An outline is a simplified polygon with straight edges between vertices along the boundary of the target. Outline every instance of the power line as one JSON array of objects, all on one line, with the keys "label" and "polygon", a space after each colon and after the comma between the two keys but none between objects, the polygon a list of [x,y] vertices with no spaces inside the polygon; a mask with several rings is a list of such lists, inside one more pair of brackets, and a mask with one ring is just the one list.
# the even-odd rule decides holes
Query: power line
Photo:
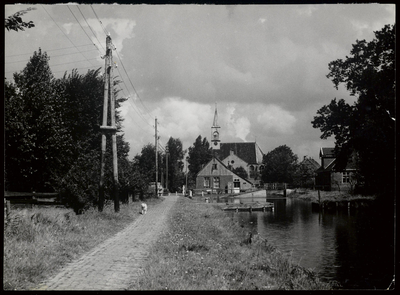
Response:
[{"label": "power line", "polygon": [[[42,4],[42,7],[44,10],[49,16],[52,20],[57,26],[62,33],[64,34],[74,47],[79,51],[79,49],[77,47],[68,36],[60,27],[58,24],[52,17],[48,12]],[[81,53],[81,54],[86,60],[86,57]],[[79,25],[81,24],[78,21]],[[102,53],[99,50],[100,54]],[[93,45],[95,45],[94,42]],[[74,17],[76,18],[75,15]],[[96,48],[98,49],[97,46]],[[72,14],[72,11],[71,12]],[[89,39],[90,41],[90,38]]]},{"label": "power line", "polygon": [[[93,46],[93,44],[84,44],[86,45],[72,46],[63,48],[55,49],[47,49],[46,52],[56,51],[68,49],[74,48],[77,49],[77,47],[90,46],[88,45]],[[21,53],[23,54],[7,55],[4,57],[14,57],[16,56],[29,55],[33,53]],[[84,50],[83,52],[85,52]]]},{"label": "power line", "polygon": [[106,31],[101,21],[97,15],[97,14],[94,9],[92,5],[90,5],[91,8],[100,24],[103,30],[106,35],[110,33]]},{"label": "power line", "polygon": [[133,89],[140,101],[143,106],[146,110],[148,115],[151,117],[149,113],[151,113],[146,107],[141,99],[132,82],[128,75],[124,65],[118,53],[118,51],[116,51],[117,56],[120,62],[127,77]]},{"label": "power line", "polygon": [[97,37],[97,36],[87,21],[85,17],[79,7],[78,5],[77,7],[78,9],[86,23],[90,29],[97,40],[102,48],[104,49],[102,50],[105,50],[103,46],[102,45],[102,44]]},{"label": "power line", "polygon": [[[79,21],[69,6],[68,4],[67,7],[70,11],[71,13],[74,17],[79,25],[82,29],[83,31],[89,39],[90,41],[91,39],[90,37],[84,29]],[[100,54],[101,54],[101,53],[99,50]]]}]

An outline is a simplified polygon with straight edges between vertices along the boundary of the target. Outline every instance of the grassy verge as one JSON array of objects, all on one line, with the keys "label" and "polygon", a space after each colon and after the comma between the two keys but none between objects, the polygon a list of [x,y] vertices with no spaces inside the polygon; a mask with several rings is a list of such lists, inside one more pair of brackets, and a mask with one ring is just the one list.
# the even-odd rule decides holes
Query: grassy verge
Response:
[{"label": "grassy verge", "polygon": [[[139,201],[128,204],[121,204],[119,213],[114,213],[113,203],[107,204],[101,213],[95,208],[90,209],[80,215],[75,215],[72,210],[52,208],[17,209],[12,212],[12,216],[19,216],[13,218],[13,222],[4,229],[3,290],[26,290],[35,286],[45,279],[57,273],[63,265],[81,256],[81,255],[115,234],[139,216]],[[151,199],[146,201],[150,206],[163,200],[159,199]]]},{"label": "grassy verge", "polygon": [[253,237],[251,244],[247,243],[248,233],[221,211],[219,207],[213,204],[198,203],[186,198],[180,198],[169,218],[169,228],[162,236],[150,251],[150,256],[142,274],[136,281],[132,283],[129,289],[136,290],[261,290],[314,290],[331,289],[331,284],[321,282],[312,271],[300,267],[281,254],[276,248],[257,236]]},{"label": "grassy verge", "polygon": [[[333,201],[337,202],[342,201],[346,201],[367,200],[374,200],[377,198],[374,196],[370,196],[354,195],[347,193],[349,192],[331,191],[320,191],[321,201],[322,202],[329,201]],[[297,198],[313,202],[318,202],[319,198],[318,195],[318,191],[310,190],[309,190],[302,194],[295,193],[288,195],[291,197]]]}]

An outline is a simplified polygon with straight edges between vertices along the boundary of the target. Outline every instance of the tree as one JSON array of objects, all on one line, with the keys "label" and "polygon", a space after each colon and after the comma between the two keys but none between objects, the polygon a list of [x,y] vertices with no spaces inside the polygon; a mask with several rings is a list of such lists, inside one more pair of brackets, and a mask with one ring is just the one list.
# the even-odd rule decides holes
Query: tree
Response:
[{"label": "tree", "polygon": [[188,163],[188,167],[190,174],[190,182],[195,184],[195,179],[197,174],[204,166],[206,164],[212,159],[212,150],[209,143],[206,138],[202,139],[201,135],[199,135],[194,142],[193,146],[189,147],[187,159]]},{"label": "tree", "polygon": [[170,137],[167,143],[168,157],[168,188],[170,191],[175,192],[183,185],[184,181],[184,176],[183,169],[184,165],[183,160],[185,152],[182,147],[182,143],[180,139],[175,139]]},{"label": "tree", "polygon": [[291,184],[293,181],[296,169],[297,169],[297,157],[288,146],[282,145],[267,153],[263,158],[263,163],[265,167],[262,172],[261,178],[264,183],[271,183],[275,182],[282,183],[287,183]]},{"label": "tree", "polygon": [[[155,146],[149,143],[142,148],[141,154],[137,154],[134,158],[134,164],[137,169],[141,179],[142,179],[143,183],[147,185],[151,182],[155,182],[155,150],[156,152]],[[162,153],[158,152],[158,163],[161,163],[161,154]],[[160,171],[158,171],[158,179],[161,179]]]},{"label": "tree", "polygon": [[315,183],[314,184],[315,174],[315,168],[314,168],[303,161],[303,162],[299,164],[295,173],[294,180],[294,184],[303,188],[313,188]]},{"label": "tree", "polygon": [[342,98],[337,102],[335,98],[330,104],[321,108],[312,122],[313,128],[319,128],[322,132],[321,138],[325,139],[331,136],[335,136],[336,169],[340,171],[345,167],[349,159],[354,158],[359,171],[358,183],[362,183],[367,193],[371,194],[379,192],[387,193],[394,190],[395,155],[394,147],[395,139],[395,26],[386,25],[381,31],[374,32],[376,37],[370,42],[357,40],[350,52],[351,56],[346,56],[345,60],[339,59],[328,64],[330,72],[326,77],[331,79],[336,89],[343,83],[352,96],[357,96],[357,100],[353,105],[349,105]]},{"label": "tree", "polygon": [[30,28],[35,26],[33,22],[32,21],[26,22],[22,20],[21,16],[29,11],[34,10],[36,9],[31,7],[27,9],[19,11],[5,19],[5,27],[8,31],[11,29],[17,31],[19,30],[24,31],[24,28]]},{"label": "tree", "polygon": [[72,141],[68,128],[64,125],[62,113],[63,109],[63,90],[53,77],[48,63],[49,57],[39,49],[32,57],[22,72],[13,74],[15,83],[6,83],[5,110],[5,146],[6,189],[19,191],[23,190],[50,191],[55,190],[51,181],[52,175],[66,173],[67,167],[66,159],[70,156]]}]

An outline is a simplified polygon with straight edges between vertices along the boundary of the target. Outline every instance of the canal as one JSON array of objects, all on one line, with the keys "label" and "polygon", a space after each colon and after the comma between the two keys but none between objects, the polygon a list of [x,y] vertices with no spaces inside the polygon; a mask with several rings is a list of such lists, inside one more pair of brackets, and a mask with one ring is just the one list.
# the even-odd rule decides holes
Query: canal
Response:
[{"label": "canal", "polygon": [[[392,280],[394,272],[394,253],[393,212],[380,213],[374,208],[351,209],[337,210],[329,212],[313,212],[310,202],[292,198],[268,199],[268,202],[273,202],[275,208],[273,212],[226,212],[229,216],[254,233],[258,234],[286,255],[295,263],[307,268],[312,269],[325,281],[338,281],[343,289],[387,289]],[[247,200],[265,202],[265,198],[260,199]]]}]

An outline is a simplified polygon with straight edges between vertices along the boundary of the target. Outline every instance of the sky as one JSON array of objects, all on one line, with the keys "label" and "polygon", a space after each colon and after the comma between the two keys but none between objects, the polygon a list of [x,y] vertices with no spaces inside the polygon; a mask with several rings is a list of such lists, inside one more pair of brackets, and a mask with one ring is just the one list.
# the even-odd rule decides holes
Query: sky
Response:
[{"label": "sky", "polygon": [[119,4],[65,5],[21,5],[11,4],[5,6],[5,17],[29,7],[36,8],[23,15],[23,21],[33,21],[36,27],[17,32],[5,30],[5,77],[12,82],[13,73],[23,70],[35,50],[40,48],[49,55],[51,69],[56,78],[75,69],[82,75],[90,69],[104,68],[106,34],[110,34],[114,45],[113,60],[116,65],[113,73],[121,79],[119,97],[129,97],[120,110],[124,119],[123,132],[130,145],[130,159],[140,153],[143,146],[155,143],[155,118],[161,147],[165,146],[170,137],[181,139],[184,149],[188,149],[199,135],[210,141],[214,112],[217,106],[221,142],[256,142],[265,154],[285,144],[302,160],[305,155],[318,161],[320,147],[334,147],[334,137],[322,141],[320,130],[313,128],[311,122],[319,109],[335,98],[344,99],[352,105],[356,99],[343,87],[336,88],[326,76],[329,72],[328,64],[332,61],[346,58],[356,40],[374,40],[374,31],[379,31],[387,24],[395,24],[395,4],[237,5],[123,5]]}]

